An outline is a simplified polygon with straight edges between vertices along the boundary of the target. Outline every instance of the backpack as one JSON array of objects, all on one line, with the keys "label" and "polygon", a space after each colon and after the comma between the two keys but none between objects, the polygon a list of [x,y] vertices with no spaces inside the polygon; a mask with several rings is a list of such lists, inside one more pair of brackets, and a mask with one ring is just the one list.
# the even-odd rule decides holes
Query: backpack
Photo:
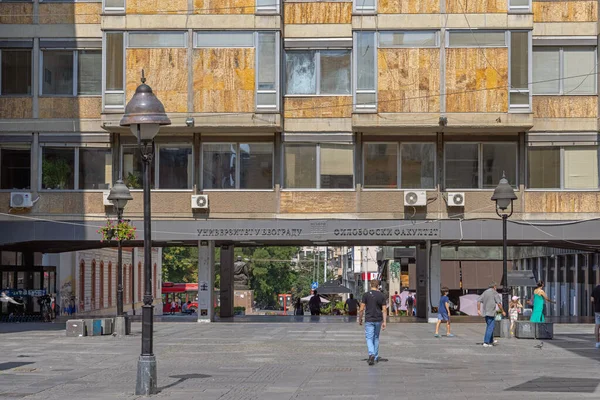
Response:
[{"label": "backpack", "polygon": [[407,302],[408,306],[412,307],[414,304],[414,299],[411,295],[409,298],[408,296]]},{"label": "backpack", "polygon": [[394,301],[397,304],[401,304],[401,297],[398,295],[396,295]]}]

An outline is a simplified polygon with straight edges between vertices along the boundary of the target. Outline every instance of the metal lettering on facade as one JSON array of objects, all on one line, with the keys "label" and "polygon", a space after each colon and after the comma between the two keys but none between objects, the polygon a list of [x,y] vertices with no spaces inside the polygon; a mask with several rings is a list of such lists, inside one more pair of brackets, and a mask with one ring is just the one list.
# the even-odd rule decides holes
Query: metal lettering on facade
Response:
[{"label": "metal lettering on facade", "polygon": [[362,236],[381,237],[406,237],[410,238],[417,237],[433,237],[439,235],[439,228],[409,228],[399,229],[385,228],[383,229],[335,229],[333,233],[336,236],[349,236],[358,237]]},{"label": "metal lettering on facade", "polygon": [[248,228],[246,229],[198,229],[197,232],[199,237],[222,237],[243,236],[266,237],[264,236],[283,237],[299,237],[302,233],[302,229],[269,228]]}]

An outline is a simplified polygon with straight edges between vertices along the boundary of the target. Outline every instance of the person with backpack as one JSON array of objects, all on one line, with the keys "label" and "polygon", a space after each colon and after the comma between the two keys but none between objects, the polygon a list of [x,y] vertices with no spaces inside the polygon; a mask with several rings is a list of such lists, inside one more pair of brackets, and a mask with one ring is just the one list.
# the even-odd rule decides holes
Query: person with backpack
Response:
[{"label": "person with backpack", "polygon": [[309,308],[312,316],[316,316],[320,315],[321,311],[321,299],[317,292],[317,290],[314,290],[313,295],[310,299],[309,302]]},{"label": "person with backpack", "polygon": [[395,291],[395,293],[392,297],[392,309],[394,312],[395,316],[397,316],[401,306],[401,297],[398,293],[398,291]]},{"label": "person with backpack", "polygon": [[358,318],[359,325],[363,325],[363,315],[365,315],[365,335],[367,344],[368,356],[368,365],[372,366],[379,361],[379,339],[381,330],[386,330],[387,306],[386,296],[379,290],[379,280],[372,280],[370,283],[370,290],[363,295]]},{"label": "person with backpack", "polygon": [[415,300],[412,293],[409,293],[407,298],[405,302],[405,305],[407,309],[407,315],[410,316],[414,316],[413,311],[414,313],[414,306]]}]

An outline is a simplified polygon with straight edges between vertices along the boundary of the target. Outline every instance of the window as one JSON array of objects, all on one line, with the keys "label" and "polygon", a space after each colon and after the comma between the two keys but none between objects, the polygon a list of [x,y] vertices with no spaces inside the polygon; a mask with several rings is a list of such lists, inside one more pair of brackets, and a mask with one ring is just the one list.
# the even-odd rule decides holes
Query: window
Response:
[{"label": "window", "polygon": [[31,170],[31,151],[29,146],[3,146],[0,150],[0,163],[1,167],[0,172],[0,189],[30,189],[31,185],[31,178],[30,174]]},{"label": "window", "polygon": [[592,95],[596,94],[596,48],[588,46],[576,47],[552,47],[541,46],[533,48],[533,94],[563,95],[576,94],[585,94]]},{"label": "window", "polygon": [[157,187],[160,189],[191,189],[193,186],[193,171],[192,147],[180,147],[161,145],[158,152],[158,180]]},{"label": "window", "polygon": [[108,189],[112,181],[112,159],[110,147],[58,147],[42,146],[42,175],[41,188],[49,190],[98,189]]},{"label": "window", "polygon": [[101,51],[97,50],[42,50],[43,66],[42,71],[42,95],[62,95],[66,96],[89,95],[101,95],[101,89],[102,74],[101,69]]},{"label": "window", "polygon": [[511,31],[510,35],[510,97],[509,102],[511,110],[519,110],[530,111],[530,95],[529,86],[530,78],[529,73],[530,37],[530,33],[525,31]]},{"label": "window", "polygon": [[361,14],[375,14],[376,12],[376,7],[377,3],[376,0],[354,0],[354,6],[353,4],[354,12]]},{"label": "window", "polygon": [[448,31],[448,47],[506,47],[506,35],[505,31],[466,30]]},{"label": "window", "polygon": [[304,143],[285,143],[284,148],[284,182],[285,188],[296,189],[352,189],[354,185],[354,158],[353,145],[349,144],[331,143],[314,144]]},{"label": "window", "polygon": [[296,95],[308,94],[319,95],[341,95],[350,94],[351,83],[350,60],[350,50],[308,50],[304,51],[286,51],[286,86],[287,94]]},{"label": "window", "polygon": [[230,47],[238,48],[243,47],[254,47],[254,33],[246,31],[204,31],[200,32],[195,32],[196,36],[196,42],[195,46],[200,48],[205,47],[213,48]]},{"label": "window", "polygon": [[278,32],[258,32],[258,48],[256,52],[257,78],[256,97],[257,109],[269,109],[275,111],[279,109],[279,47]]},{"label": "window", "polygon": [[531,0],[509,0],[509,11],[522,12],[526,12],[530,10],[531,6]]},{"label": "window", "polygon": [[275,14],[279,13],[279,0],[256,0],[256,14]]},{"label": "window", "polygon": [[0,75],[1,85],[1,95],[31,95],[32,73],[32,54],[30,49],[0,50],[1,66],[1,71]]},{"label": "window", "polygon": [[[131,189],[143,189],[143,167],[142,160],[139,148],[136,146],[123,146],[122,150],[121,167],[121,174],[123,182]],[[150,180],[151,188],[154,189],[155,167],[155,162],[150,165],[151,170],[150,173],[151,176]]]},{"label": "window", "polygon": [[356,32],[354,40],[355,84],[354,107],[355,111],[375,111],[377,107],[377,83],[376,79],[377,51],[375,40],[376,36],[374,32]]},{"label": "window", "polygon": [[113,13],[123,13],[125,10],[125,0],[103,0],[103,8],[104,12]]},{"label": "window", "polygon": [[398,188],[411,189],[431,189],[435,187],[435,143],[386,143],[374,142],[364,144],[364,188],[387,188],[394,189]]},{"label": "window", "polygon": [[128,32],[128,48],[180,48],[187,47],[187,37],[186,32],[174,32],[163,31],[159,32]]},{"label": "window", "polygon": [[203,148],[203,189],[273,189],[273,143],[204,143]]},{"label": "window", "polygon": [[528,188],[535,189],[598,189],[598,146],[565,146],[563,147],[529,147],[528,152]]},{"label": "window", "polygon": [[103,101],[105,109],[123,109],[125,103],[124,80],[124,61],[125,57],[124,52],[124,37],[123,32],[106,32],[104,41],[106,79],[104,97]]},{"label": "window", "polygon": [[445,185],[447,189],[492,189],[496,187],[504,173],[511,186],[517,186],[517,143],[446,143],[445,148]]},{"label": "window", "polygon": [[391,31],[385,32],[379,32],[379,48],[394,47],[416,47],[420,48],[425,47],[435,47],[439,46],[438,41],[438,36],[437,32],[431,31]]}]

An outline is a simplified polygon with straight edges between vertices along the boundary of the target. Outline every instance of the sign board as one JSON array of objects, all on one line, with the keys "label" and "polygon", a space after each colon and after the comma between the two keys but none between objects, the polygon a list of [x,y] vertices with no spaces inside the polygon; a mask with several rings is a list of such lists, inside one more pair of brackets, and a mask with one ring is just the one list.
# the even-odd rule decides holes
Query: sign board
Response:
[{"label": "sign board", "polygon": [[318,289],[319,285],[318,282],[312,282],[311,287],[312,290]]},{"label": "sign board", "polygon": [[209,285],[207,281],[199,281],[198,287],[199,291],[204,292],[209,290]]},{"label": "sign board", "polygon": [[0,290],[5,293],[6,293],[7,296],[12,297],[38,297],[46,295],[46,290],[44,289],[33,290],[23,289],[4,289]]}]

